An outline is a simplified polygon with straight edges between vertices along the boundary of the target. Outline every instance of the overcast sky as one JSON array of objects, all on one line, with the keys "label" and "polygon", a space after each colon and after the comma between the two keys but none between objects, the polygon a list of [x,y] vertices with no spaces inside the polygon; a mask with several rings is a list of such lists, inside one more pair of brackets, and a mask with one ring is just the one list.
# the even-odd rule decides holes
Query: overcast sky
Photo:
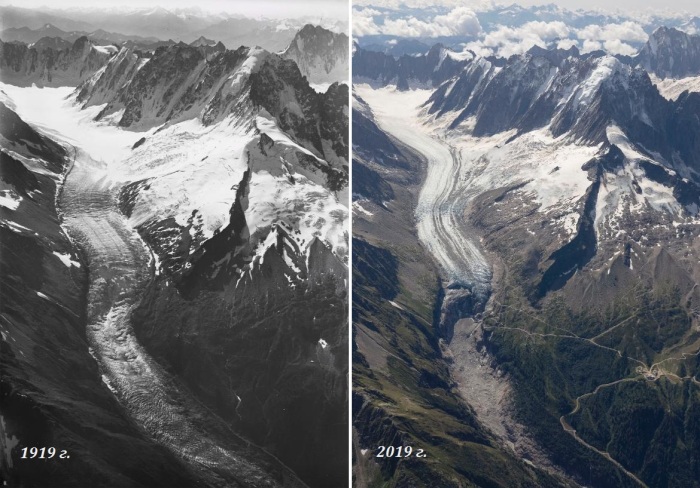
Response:
[{"label": "overcast sky", "polygon": [[59,9],[65,7],[87,7],[91,8],[108,7],[152,8],[156,6],[161,6],[167,9],[187,8],[198,7],[206,11],[217,12],[226,11],[256,18],[261,16],[277,18],[284,18],[310,16],[321,16],[344,20],[348,19],[348,0],[200,0],[108,0],[9,0],[0,0],[0,5],[13,5],[18,7],[35,8],[47,6],[52,9]]},{"label": "overcast sky", "polygon": [[526,6],[554,4],[570,9],[596,10],[600,9],[613,12],[619,10],[628,13],[636,13],[647,10],[671,12],[687,12],[700,15],[700,2],[696,0],[413,0],[353,0],[353,5],[362,5],[391,6],[396,7],[402,3],[416,7],[427,7],[431,5],[440,5],[454,7],[460,6],[470,8],[476,11],[484,10],[494,3],[508,5],[514,3]]},{"label": "overcast sky", "polygon": [[[527,0],[520,0],[511,2],[498,2],[501,3],[517,3],[525,6],[549,4],[553,3],[566,8],[573,9],[583,9],[588,10],[592,9],[617,10],[641,10],[648,9],[664,11],[672,10],[677,12],[680,11],[688,11],[696,14],[700,12],[700,2],[696,0],[606,0],[565,0],[549,1]],[[469,1],[463,3],[468,5]]]}]

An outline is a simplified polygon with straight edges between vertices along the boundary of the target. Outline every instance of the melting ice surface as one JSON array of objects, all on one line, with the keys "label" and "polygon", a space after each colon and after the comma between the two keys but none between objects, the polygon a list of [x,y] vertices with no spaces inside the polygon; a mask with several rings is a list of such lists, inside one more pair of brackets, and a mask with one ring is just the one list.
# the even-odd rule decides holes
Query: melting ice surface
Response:
[{"label": "melting ice surface", "polygon": [[491,276],[489,265],[475,242],[462,232],[464,224],[461,219],[466,203],[461,193],[460,177],[462,162],[445,142],[432,135],[430,128],[422,123],[419,117],[420,107],[428,98],[432,92],[427,90],[398,91],[391,87],[374,90],[365,85],[354,85],[359,96],[369,104],[378,123],[384,130],[423,156],[427,162],[427,175],[419,196],[416,212],[418,236],[441,265],[449,282],[488,290]]},{"label": "melting ice surface", "polygon": [[440,264],[451,285],[464,285],[478,291],[487,291],[490,286],[490,268],[465,218],[465,212],[474,199],[487,191],[518,186],[523,205],[536,204],[541,214],[558,216],[553,222],[566,239],[576,232],[579,215],[577,205],[591,184],[582,166],[599,152],[600,146],[586,146],[571,142],[564,136],[554,137],[547,128],[530,131],[513,139],[514,131],[507,131],[487,137],[476,137],[470,134],[469,127],[474,121],[470,119],[464,122],[459,130],[447,131],[449,114],[433,121],[422,112],[422,106],[431,94],[430,90],[397,91],[393,86],[375,90],[366,85],[356,84],[355,90],[370,106],[377,122],[384,130],[424,156],[427,162],[426,178],[420,193],[416,213],[419,237]]}]

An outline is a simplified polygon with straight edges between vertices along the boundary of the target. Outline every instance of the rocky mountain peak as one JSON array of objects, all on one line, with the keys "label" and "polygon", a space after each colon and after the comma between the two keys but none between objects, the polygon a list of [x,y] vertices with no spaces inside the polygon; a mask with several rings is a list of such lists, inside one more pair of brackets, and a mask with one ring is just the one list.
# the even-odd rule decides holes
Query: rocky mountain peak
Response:
[{"label": "rocky mountain peak", "polygon": [[349,38],[343,33],[338,34],[320,26],[307,24],[298,32],[288,47],[282,54],[283,58],[295,61],[302,73],[311,83],[320,84],[336,82],[346,82],[349,74],[348,65],[348,58]]},{"label": "rocky mountain peak", "polygon": [[103,47],[97,47],[85,36],[81,36],[70,45],[60,39],[45,38],[34,47],[21,42],[3,43],[0,47],[2,54],[0,58],[0,80],[18,85],[57,86],[75,86],[86,80],[95,72],[107,63],[115,50]]},{"label": "rocky mountain peak", "polygon": [[60,51],[64,49],[70,49],[73,44],[60,37],[55,37],[45,36],[40,39],[32,45],[32,48],[36,49],[38,53],[45,49],[50,48],[56,51]]},{"label": "rocky mountain peak", "polygon": [[554,65],[559,66],[566,59],[572,57],[579,57],[580,52],[576,46],[572,46],[568,49],[546,49],[539,46],[535,45],[526,52],[533,57],[541,57],[546,59]]},{"label": "rocky mountain peak", "polygon": [[700,36],[691,35],[674,28],[660,27],[652,33],[647,42],[635,58],[636,63],[661,78],[681,78],[700,74]]},{"label": "rocky mountain peak", "polygon": [[83,52],[91,47],[91,42],[87,36],[82,36],[76,39],[71,48],[71,51],[74,53]]},{"label": "rocky mountain peak", "polygon": [[199,38],[189,44],[191,46],[197,47],[204,46],[213,46],[217,44],[217,42],[213,40],[209,39],[208,39],[204,36],[200,36]]},{"label": "rocky mountain peak", "polygon": [[459,74],[470,62],[474,58],[474,54],[457,54],[438,43],[424,54],[415,56],[405,54],[397,58],[389,54],[381,52],[368,50],[356,45],[353,56],[353,77],[382,85],[395,84],[399,90],[406,90],[413,86],[426,86],[435,87]]}]

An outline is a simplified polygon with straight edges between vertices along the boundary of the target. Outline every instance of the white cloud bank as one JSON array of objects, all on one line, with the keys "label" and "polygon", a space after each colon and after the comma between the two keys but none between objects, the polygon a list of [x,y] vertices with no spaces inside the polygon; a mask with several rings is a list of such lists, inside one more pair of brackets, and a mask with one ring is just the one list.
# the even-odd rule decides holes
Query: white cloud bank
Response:
[{"label": "white cloud bank", "polygon": [[[641,24],[632,20],[601,25],[592,24],[581,28],[570,27],[565,21],[531,21],[517,27],[498,26],[489,32],[484,32],[476,14],[480,7],[486,8],[494,4],[489,0],[485,0],[469,7],[457,6],[445,14],[418,18],[413,14],[398,18],[386,18],[382,24],[381,17],[385,14],[375,8],[367,7],[358,7],[353,10],[353,27],[355,36],[382,35],[411,38],[433,38],[445,36],[463,36],[467,38],[478,38],[473,41],[464,43],[464,47],[482,56],[495,55],[503,57],[525,53],[534,46],[546,47],[555,44],[560,48],[566,49],[575,46],[585,53],[597,50],[604,50],[610,54],[633,55],[637,50],[633,45],[645,42],[648,37]],[[434,5],[433,0],[382,0],[382,7],[389,8],[410,3],[413,8],[425,7],[426,4]],[[440,0],[442,5],[454,4],[453,0]],[[366,0],[370,2],[376,4],[376,0]]]},{"label": "white cloud bank", "polygon": [[383,14],[373,8],[353,9],[353,34],[359,36],[376,35],[380,34],[401,37],[419,37],[428,38],[444,36],[477,36],[482,30],[476,14],[472,9],[465,7],[456,7],[444,15],[438,15],[425,21],[411,16],[404,18],[392,19],[386,18],[382,24],[377,24],[376,18]]}]

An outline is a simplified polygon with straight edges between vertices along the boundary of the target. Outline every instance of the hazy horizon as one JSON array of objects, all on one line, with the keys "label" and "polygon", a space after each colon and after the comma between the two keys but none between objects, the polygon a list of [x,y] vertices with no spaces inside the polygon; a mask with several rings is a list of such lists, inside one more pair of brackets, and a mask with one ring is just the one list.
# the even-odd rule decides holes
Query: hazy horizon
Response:
[{"label": "hazy horizon", "polygon": [[167,2],[160,0],[103,0],[97,3],[86,0],[58,0],[47,5],[47,0],[22,0],[21,2],[11,1],[0,1],[0,6],[39,10],[46,12],[70,11],[76,9],[88,11],[113,10],[124,11],[148,10],[160,7],[170,11],[200,11],[205,14],[215,14],[219,13],[238,14],[246,17],[257,18],[261,17],[278,19],[291,18],[316,17],[330,18],[346,22],[348,21],[348,4],[346,0],[306,0],[302,2],[289,2],[282,0],[259,0],[255,1],[223,0],[201,0],[194,4],[189,0],[172,0]]}]

